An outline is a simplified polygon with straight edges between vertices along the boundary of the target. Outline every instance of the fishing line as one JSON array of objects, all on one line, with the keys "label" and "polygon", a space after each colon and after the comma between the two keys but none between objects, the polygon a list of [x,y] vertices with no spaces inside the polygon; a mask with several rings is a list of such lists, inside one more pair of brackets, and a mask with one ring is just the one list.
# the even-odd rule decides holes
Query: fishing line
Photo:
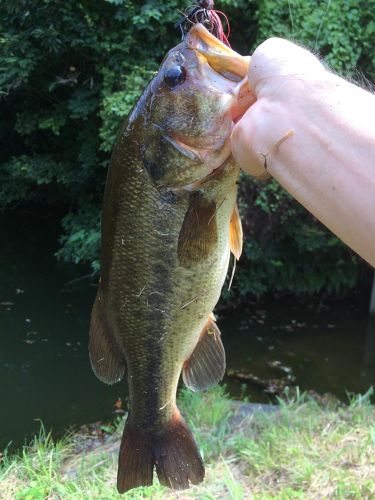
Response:
[{"label": "fishing line", "polygon": [[[194,24],[200,23],[212,34],[226,45],[230,47],[230,44],[228,40],[230,35],[230,25],[227,16],[221,11],[214,9],[214,0],[199,0],[198,3],[189,7],[182,13],[183,17],[177,22],[175,26],[180,28],[183,39]],[[226,33],[224,30],[222,18],[224,20],[226,27]]]},{"label": "fishing line", "polygon": [[234,258],[232,271],[230,281],[228,287],[228,292],[231,288],[231,287],[233,280],[236,268],[236,257],[233,255]]}]

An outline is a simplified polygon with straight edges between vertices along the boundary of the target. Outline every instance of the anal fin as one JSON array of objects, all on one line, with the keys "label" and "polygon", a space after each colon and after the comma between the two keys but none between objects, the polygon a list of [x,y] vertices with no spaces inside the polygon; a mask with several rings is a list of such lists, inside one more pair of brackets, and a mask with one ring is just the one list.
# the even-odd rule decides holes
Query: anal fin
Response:
[{"label": "anal fin", "polygon": [[197,391],[204,390],[218,383],[224,377],[226,363],[225,358],[225,351],[221,339],[220,331],[215,322],[213,315],[210,316],[203,330],[196,346],[190,357],[185,361],[182,374],[185,385],[193,391]]},{"label": "anal fin", "polygon": [[111,332],[106,318],[106,314],[103,305],[103,299],[100,286],[92,309],[89,338],[89,353],[92,368],[99,380],[108,384],[113,384],[121,380],[125,372],[125,360],[116,343]]},{"label": "anal fin", "polygon": [[237,204],[237,202],[234,207],[230,222],[230,247],[231,251],[236,259],[238,261],[242,253],[243,241],[243,234],[242,225]]}]

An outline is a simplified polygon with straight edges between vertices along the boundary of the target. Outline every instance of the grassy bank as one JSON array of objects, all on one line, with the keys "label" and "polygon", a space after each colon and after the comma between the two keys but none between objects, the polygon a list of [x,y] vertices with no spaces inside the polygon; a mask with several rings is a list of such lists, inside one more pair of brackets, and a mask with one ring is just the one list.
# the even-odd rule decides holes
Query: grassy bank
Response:
[{"label": "grassy bank", "polygon": [[206,462],[206,479],[202,484],[183,492],[173,492],[158,485],[133,491],[122,497],[116,493],[115,484],[118,448],[123,422],[119,421],[110,429],[111,433],[100,446],[88,451],[84,443],[90,436],[72,434],[56,442],[43,432],[20,456],[6,456],[0,464],[0,499],[118,499],[186,499],[194,498],[202,500],[231,499],[349,498],[358,499],[375,498],[375,407],[369,403],[369,395],[353,397],[347,406],[333,401],[319,402],[303,394],[280,403],[279,410],[267,413],[259,411],[245,416],[239,415],[220,387],[202,395],[185,392],[180,396],[180,405],[193,431]]}]

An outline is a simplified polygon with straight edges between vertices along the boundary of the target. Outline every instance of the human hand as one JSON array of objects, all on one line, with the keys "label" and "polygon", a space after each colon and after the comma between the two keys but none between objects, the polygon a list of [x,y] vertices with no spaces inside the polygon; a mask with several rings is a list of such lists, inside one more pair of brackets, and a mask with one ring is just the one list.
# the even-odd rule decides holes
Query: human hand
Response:
[{"label": "human hand", "polygon": [[235,126],[232,133],[232,150],[235,160],[245,172],[259,178],[272,176],[299,202],[334,233],[371,264],[375,266],[375,135],[374,123],[375,109],[375,96],[327,70],[313,54],[285,40],[272,37],[257,48],[250,62],[249,73],[249,84],[257,99]]},{"label": "human hand", "polygon": [[[258,178],[263,178],[269,176],[267,157],[292,135],[298,121],[305,117],[310,121],[314,114],[314,103],[313,94],[317,94],[324,83],[329,77],[329,73],[315,56],[310,52],[288,41],[278,38],[270,38],[260,45],[255,51],[251,59],[249,70],[249,85],[257,97],[257,101],[245,114],[235,126],[232,135],[232,152],[238,163],[245,172]],[[303,132],[303,123],[298,123],[298,129]],[[306,100],[307,95],[312,99]]]}]

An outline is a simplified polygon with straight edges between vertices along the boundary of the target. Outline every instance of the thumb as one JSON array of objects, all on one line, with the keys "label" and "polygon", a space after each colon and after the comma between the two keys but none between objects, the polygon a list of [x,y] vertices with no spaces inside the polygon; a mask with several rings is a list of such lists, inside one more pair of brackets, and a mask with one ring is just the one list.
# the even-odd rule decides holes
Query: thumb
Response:
[{"label": "thumb", "polygon": [[259,98],[268,95],[277,95],[282,94],[287,91],[289,86],[299,80],[316,77],[320,78],[326,71],[323,65],[315,55],[304,48],[284,39],[274,37],[265,41],[257,47],[252,56],[249,68],[249,84],[253,91]]},{"label": "thumb", "polygon": [[251,59],[249,70],[249,85],[256,96],[257,100],[236,124],[232,133],[232,153],[239,166],[247,173],[258,178],[268,177],[267,166],[265,157],[272,146],[291,129],[297,112],[303,115],[306,82],[317,80],[321,80],[326,71],[324,67],[314,55],[306,50],[286,40],[278,38],[270,38],[261,44],[255,51]]},{"label": "thumb", "polygon": [[262,156],[260,146],[264,141],[261,136],[261,131],[262,127],[259,126],[262,116],[264,106],[262,101],[258,101],[253,104],[236,124],[233,129],[231,139],[232,153],[236,162],[244,172],[257,178],[263,179],[269,176],[265,167],[265,158]]}]

